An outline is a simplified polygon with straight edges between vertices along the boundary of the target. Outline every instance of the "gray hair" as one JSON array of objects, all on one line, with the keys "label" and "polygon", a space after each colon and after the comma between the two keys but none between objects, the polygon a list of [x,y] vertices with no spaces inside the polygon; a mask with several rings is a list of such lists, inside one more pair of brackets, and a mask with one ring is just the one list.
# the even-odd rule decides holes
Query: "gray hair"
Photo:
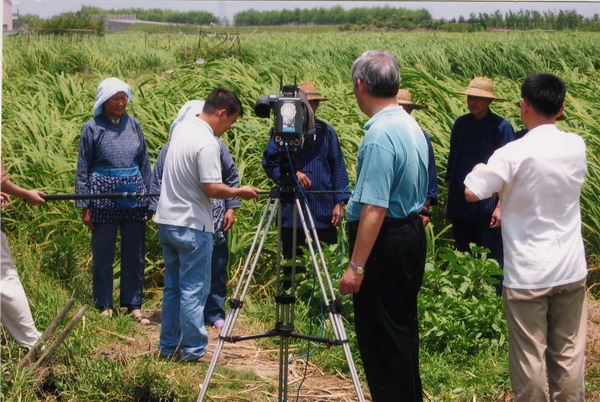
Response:
[{"label": "gray hair", "polygon": [[393,54],[389,51],[377,50],[370,50],[365,52],[353,63],[351,71],[354,87],[357,87],[359,78],[365,83],[368,92],[371,96],[379,98],[388,98],[395,97],[398,91],[400,83],[400,74],[397,62]]}]

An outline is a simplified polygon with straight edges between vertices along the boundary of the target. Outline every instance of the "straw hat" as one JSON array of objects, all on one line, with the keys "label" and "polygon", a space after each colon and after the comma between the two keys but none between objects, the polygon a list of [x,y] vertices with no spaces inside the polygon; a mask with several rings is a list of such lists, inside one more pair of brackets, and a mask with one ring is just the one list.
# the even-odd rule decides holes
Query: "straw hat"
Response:
[{"label": "straw hat", "polygon": [[412,102],[412,97],[409,90],[407,89],[399,89],[396,97],[397,97],[398,104],[402,106],[407,106],[411,107],[415,109],[423,109],[425,106],[413,103]]},{"label": "straw hat", "polygon": [[470,83],[468,87],[465,91],[456,93],[460,94],[467,95],[484,98],[500,100],[501,98],[496,97],[493,92],[493,80],[489,78],[485,77],[475,77]]},{"label": "straw hat", "polygon": [[[563,109],[563,112],[557,117],[556,118],[557,121],[560,121],[567,120],[567,117]],[[515,103],[518,108],[521,108],[521,103],[522,102],[518,101]]]},{"label": "straw hat", "polygon": [[321,96],[317,90],[316,85],[311,81],[304,81],[306,82],[299,83],[298,86],[301,90],[305,92],[307,96],[307,100],[314,100],[323,101],[330,100],[327,98],[325,98]]}]

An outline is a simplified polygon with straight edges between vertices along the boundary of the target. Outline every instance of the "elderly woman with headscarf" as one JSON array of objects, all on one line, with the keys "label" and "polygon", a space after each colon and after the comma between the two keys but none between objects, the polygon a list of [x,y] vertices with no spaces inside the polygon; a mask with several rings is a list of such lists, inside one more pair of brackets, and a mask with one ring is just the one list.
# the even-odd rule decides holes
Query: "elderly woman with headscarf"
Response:
[{"label": "elderly woman with headscarf", "polygon": [[[85,123],[81,132],[76,181],[76,193],[81,194],[92,194],[134,192],[145,192],[149,188],[150,168],[145,139],[139,122],[124,112],[131,98],[131,90],[128,84],[116,78],[108,78],[101,82],[98,88],[94,108],[94,117]],[[128,313],[145,326],[151,322],[141,312],[144,273],[145,231],[148,209],[148,200],[144,198],[130,199],[104,199],[78,200],[76,206],[83,209],[82,220],[92,231],[93,277],[93,296],[95,305],[104,316],[113,316],[113,267],[117,234],[120,229],[121,240],[120,307],[128,308]]]}]

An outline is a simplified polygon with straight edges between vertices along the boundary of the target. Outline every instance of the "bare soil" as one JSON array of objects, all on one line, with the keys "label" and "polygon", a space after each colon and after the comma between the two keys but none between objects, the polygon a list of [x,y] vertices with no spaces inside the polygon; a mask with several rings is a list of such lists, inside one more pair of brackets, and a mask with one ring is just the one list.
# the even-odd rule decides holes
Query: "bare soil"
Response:
[{"label": "bare soil", "polygon": [[586,394],[586,401],[600,401],[600,301],[594,300],[590,298],[588,301],[588,320],[587,335],[586,358],[586,381],[588,384],[588,391]]},{"label": "bare soil", "polygon": [[[256,394],[272,400],[277,399],[277,395],[268,390],[277,390],[279,374],[278,350],[267,350],[252,339],[237,343],[225,343],[218,364],[231,370],[251,372],[261,379],[260,383],[254,382],[232,400],[232,395],[215,395],[209,391],[211,400],[257,401]],[[325,373],[309,361],[307,368],[304,360],[296,360],[290,364],[288,374],[289,397],[296,400],[297,390],[301,383],[298,401],[356,401],[356,396],[351,377],[341,374],[333,375]],[[100,353],[104,358],[123,362],[148,355],[155,356],[160,327],[159,312],[154,312],[152,319],[153,325],[141,327],[139,333],[133,338],[124,337],[118,334],[112,334],[121,340],[112,343],[111,348],[104,348]],[[600,302],[590,298],[588,308],[587,359],[586,364],[586,380],[587,384],[586,401],[600,401]],[[219,331],[213,328],[209,332],[209,343],[208,350],[211,355],[218,340]],[[252,332],[246,328],[241,328],[237,322],[233,334],[247,334]],[[498,400],[505,401],[513,401],[513,393],[508,393]],[[204,373],[200,373],[198,382],[203,381]],[[368,401],[368,390],[362,385]],[[213,379],[219,375],[215,374]]]},{"label": "bare soil", "polygon": [[[266,349],[252,340],[246,340],[242,342],[232,343],[226,342],[220,354],[218,365],[232,370],[251,372],[260,379],[259,384],[252,380],[245,391],[239,393],[232,400],[232,395],[216,395],[209,390],[210,400],[257,401],[256,394],[261,395],[267,400],[277,400],[277,394],[268,390],[277,390],[279,381],[279,349]],[[309,362],[306,368],[306,361],[298,359],[289,364],[288,375],[288,399],[303,401],[357,401],[356,395],[351,377],[340,373],[336,375],[324,373],[320,368]],[[151,317],[152,325],[140,327],[140,331],[133,337],[125,337],[119,334],[111,333],[117,340],[109,345],[104,345],[98,353],[105,359],[119,362],[125,364],[128,360],[149,356],[158,356],[156,347],[160,330],[160,311],[155,311]],[[219,330],[211,327],[208,331],[209,339],[208,352],[211,356],[218,341]],[[253,330],[236,323],[232,335],[242,335],[251,334]],[[201,383],[208,365],[201,366],[195,365],[195,368],[202,368],[196,380]],[[211,380],[220,380],[219,375],[215,372]],[[366,401],[372,400],[366,394]],[[297,393],[300,385],[300,394]]]}]

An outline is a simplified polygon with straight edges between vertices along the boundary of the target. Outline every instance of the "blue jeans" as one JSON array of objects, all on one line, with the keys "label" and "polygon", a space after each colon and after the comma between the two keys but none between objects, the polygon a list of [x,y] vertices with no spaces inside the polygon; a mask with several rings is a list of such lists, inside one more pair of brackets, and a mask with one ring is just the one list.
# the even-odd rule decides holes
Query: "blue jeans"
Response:
[{"label": "blue jeans", "polygon": [[159,240],[163,248],[163,253],[165,264],[165,274],[161,320],[161,329],[159,343],[159,349],[162,356],[172,356],[179,353],[183,360],[193,360],[205,354],[208,338],[204,322],[204,308],[210,288],[211,273],[210,268],[213,243],[212,233],[204,232],[189,228],[177,226],[159,224]]},{"label": "blue jeans", "polygon": [[99,310],[113,308],[113,266],[115,254],[115,245],[118,229],[121,233],[121,268],[120,291],[120,306],[132,309],[140,309],[142,301],[144,274],[145,235],[146,221],[131,221],[129,222],[95,223],[96,228],[92,231],[93,275],[93,296],[95,305]]},{"label": "blue jeans", "polygon": [[228,253],[229,253],[226,241],[224,244],[213,247],[211,267],[211,286],[205,309],[205,320],[206,324],[211,324],[218,320],[224,320],[225,316],[224,306],[226,298],[226,293]]}]

